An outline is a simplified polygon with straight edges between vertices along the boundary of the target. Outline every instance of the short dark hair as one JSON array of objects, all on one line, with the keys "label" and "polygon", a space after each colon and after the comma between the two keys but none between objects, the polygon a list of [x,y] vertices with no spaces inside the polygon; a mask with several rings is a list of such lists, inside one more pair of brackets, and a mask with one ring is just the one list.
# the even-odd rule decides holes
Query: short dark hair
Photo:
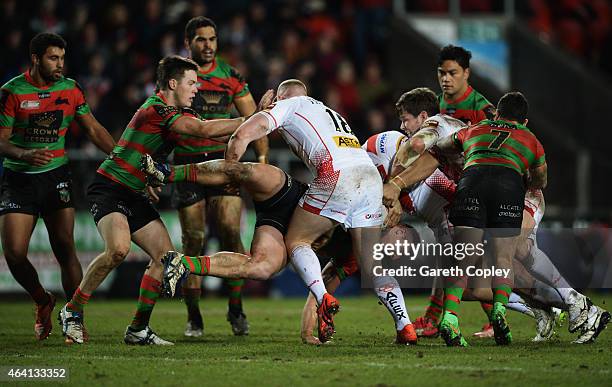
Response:
[{"label": "short dark hair", "polygon": [[202,16],[198,16],[193,18],[189,20],[185,27],[185,38],[190,42],[195,36],[197,29],[204,27],[212,27],[217,33],[217,27],[213,20],[207,17]]},{"label": "short dark hair", "polygon": [[44,32],[42,33],[38,33],[30,42],[29,49],[31,54],[33,54],[40,58],[44,55],[48,47],[58,47],[62,49],[66,49],[67,45],[66,41],[59,35],[54,33],[48,33]]},{"label": "short dark hair", "polygon": [[191,59],[176,55],[171,55],[165,57],[159,61],[157,68],[157,90],[166,90],[168,87],[168,82],[172,79],[179,81],[183,78],[185,71],[191,70],[198,71],[198,65]]},{"label": "short dark hair", "polygon": [[470,60],[472,56],[471,52],[462,47],[458,46],[451,45],[447,45],[440,50],[438,60],[438,66],[441,66],[443,62],[447,60],[451,60],[456,61],[463,69],[470,68]]},{"label": "short dark hair", "polygon": [[437,96],[431,89],[422,87],[423,88],[416,88],[404,93],[398,100],[395,105],[398,114],[405,112],[409,113],[416,117],[420,112],[425,111],[430,116],[436,115],[439,111],[439,105]]},{"label": "short dark hair", "polygon": [[528,102],[524,95],[521,92],[515,91],[513,92],[509,92],[502,96],[497,105],[497,112],[499,117],[505,119],[521,123],[526,120],[529,108]]}]

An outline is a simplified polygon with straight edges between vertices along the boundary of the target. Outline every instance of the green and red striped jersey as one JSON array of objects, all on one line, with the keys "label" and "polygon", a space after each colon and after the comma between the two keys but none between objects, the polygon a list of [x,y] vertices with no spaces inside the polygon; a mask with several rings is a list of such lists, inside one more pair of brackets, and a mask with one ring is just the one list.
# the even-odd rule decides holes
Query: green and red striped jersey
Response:
[{"label": "green and red striped jersey", "polygon": [[508,167],[523,175],[528,169],[542,165],[545,161],[545,153],[541,144],[534,134],[525,126],[516,124],[503,120],[485,120],[474,126],[464,128],[453,134],[453,139],[456,145],[463,149],[465,161],[464,170],[474,165],[494,165]]},{"label": "green and red striped jersey", "polygon": [[53,154],[53,159],[47,164],[43,166],[34,166],[22,161],[7,157],[4,161],[4,167],[14,171],[29,173],[39,173],[55,169],[69,162],[65,153],[65,138],[68,128],[75,116],[90,113],[90,108],[86,102],[83,92],[75,80],[63,77],[49,86],[40,87],[35,84],[28,71],[7,82],[0,90],[0,131],[11,130],[9,142],[18,147],[28,149],[48,148]]},{"label": "green and red striped jersey", "polygon": [[453,101],[444,98],[443,93],[438,96],[440,113],[448,115],[467,123],[474,125],[485,119],[493,119],[495,112],[494,106],[483,96],[471,87],[469,84],[465,93],[457,99]]},{"label": "green and red striped jersey", "polygon": [[194,116],[188,111],[167,104],[162,95],[159,93],[148,98],[136,112],[127,126],[117,144],[111,153],[98,169],[98,173],[135,191],[139,191],[145,188],[145,175],[140,169],[141,159],[145,153],[151,154],[154,158],[160,155],[167,156],[175,145],[178,138],[178,134],[170,130],[173,123],[179,118],[185,115]]},{"label": "green and red striped jersey", "polygon": [[[207,119],[230,118],[232,105],[235,98],[242,97],[249,94],[248,86],[245,80],[235,69],[219,58],[215,58],[211,68],[205,73],[198,72],[198,91],[193,101],[192,107],[202,118]],[[179,161],[182,156],[192,156],[207,153],[224,151],[226,147],[225,143],[218,142],[210,140],[187,135],[181,135],[175,150],[175,155]]]}]

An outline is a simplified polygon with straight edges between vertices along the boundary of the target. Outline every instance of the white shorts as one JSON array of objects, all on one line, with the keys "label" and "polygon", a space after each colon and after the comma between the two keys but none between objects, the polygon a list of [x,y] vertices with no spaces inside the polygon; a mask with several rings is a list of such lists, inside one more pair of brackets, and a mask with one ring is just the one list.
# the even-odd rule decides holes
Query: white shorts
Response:
[{"label": "white shorts", "polygon": [[345,228],[356,228],[381,226],[383,222],[382,199],[382,181],[376,167],[372,165],[360,165],[341,169],[329,175],[319,176],[315,178],[299,203],[300,207],[309,212],[337,221]]}]

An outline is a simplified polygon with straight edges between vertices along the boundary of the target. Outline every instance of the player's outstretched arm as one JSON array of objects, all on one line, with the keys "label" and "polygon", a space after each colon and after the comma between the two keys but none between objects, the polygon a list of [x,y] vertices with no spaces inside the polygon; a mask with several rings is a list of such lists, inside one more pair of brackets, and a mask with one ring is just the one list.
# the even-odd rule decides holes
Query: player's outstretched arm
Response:
[{"label": "player's outstretched arm", "polygon": [[224,119],[202,120],[194,117],[186,116],[182,116],[173,123],[170,129],[175,132],[205,138],[215,138],[230,135],[244,122],[245,118],[241,117],[233,119]]},{"label": "player's outstretched arm", "polygon": [[104,126],[103,127],[91,113],[87,113],[82,115],[77,115],[76,119],[79,124],[85,131],[90,140],[101,150],[109,155],[116,144],[113,138]]},{"label": "player's outstretched arm", "polygon": [[238,128],[232,136],[229,141],[225,156],[225,160],[235,161],[239,161],[244,154],[248,145],[252,142],[265,136],[268,131],[268,122],[267,118],[263,116],[263,113],[258,113],[251,117]]}]

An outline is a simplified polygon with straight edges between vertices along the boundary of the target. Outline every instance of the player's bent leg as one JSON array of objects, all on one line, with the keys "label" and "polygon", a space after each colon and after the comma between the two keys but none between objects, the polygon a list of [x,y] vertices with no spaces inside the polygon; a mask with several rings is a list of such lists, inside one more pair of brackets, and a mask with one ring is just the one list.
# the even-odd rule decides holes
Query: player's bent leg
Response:
[{"label": "player's bent leg", "polygon": [[132,234],[132,240],[152,258],[142,278],[137,306],[132,322],[126,329],[124,337],[124,343],[131,345],[173,345],[173,343],[162,339],[150,328],[149,323],[152,312],[158,298],[161,292],[161,281],[163,273],[163,267],[161,259],[165,252],[173,248],[168,232],[160,218],[152,221]]},{"label": "player's bent leg", "polygon": [[62,285],[67,299],[70,299],[81,282],[83,274],[82,268],[77,256],[74,240],[74,208],[64,208],[43,216],[44,221],[47,229],[52,250],[60,266],[61,270]]},{"label": "player's bent leg", "polygon": [[[178,208],[180,224],[181,224],[183,252],[187,255],[194,256],[201,254],[205,243],[205,219],[204,215],[205,203],[204,199],[185,207]],[[185,336],[194,337],[202,336],[204,327],[203,320],[199,306],[199,302],[201,295],[201,277],[192,274],[183,284],[182,291],[184,302],[188,311],[186,327],[184,332]]]},{"label": "player's bent leg", "polygon": [[44,289],[40,283],[37,272],[27,257],[28,247],[32,233],[36,223],[36,218],[34,215],[19,213],[8,213],[0,217],[0,231],[3,250],[6,261],[10,271],[15,279],[29,294],[36,304],[36,315],[34,327],[35,337],[39,340],[43,340],[48,337],[52,329],[51,315],[55,304],[55,296]]}]

